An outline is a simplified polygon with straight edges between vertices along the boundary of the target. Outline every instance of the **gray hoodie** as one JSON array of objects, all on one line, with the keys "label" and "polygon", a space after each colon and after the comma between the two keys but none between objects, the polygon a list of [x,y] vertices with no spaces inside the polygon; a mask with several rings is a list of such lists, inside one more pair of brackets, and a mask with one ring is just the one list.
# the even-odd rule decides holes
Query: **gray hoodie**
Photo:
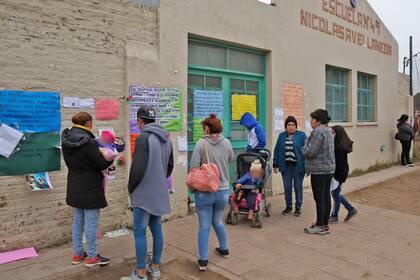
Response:
[{"label": "gray hoodie", "polygon": [[128,188],[130,195],[132,208],[138,207],[150,214],[156,216],[162,216],[170,213],[170,206],[167,182],[167,178],[171,175],[174,166],[173,157],[173,150],[172,143],[167,132],[161,127],[154,123],[145,126],[141,135],[136,140],[132,163],[129,177]]},{"label": "gray hoodie", "polygon": [[206,163],[205,149],[205,145],[207,145],[210,161],[215,164],[218,168],[220,173],[220,179],[219,190],[224,190],[229,189],[230,182],[229,173],[229,162],[234,161],[234,154],[232,146],[229,140],[223,137],[223,135],[218,135],[216,136],[208,136],[204,137],[197,142],[194,149],[191,160],[190,167],[191,169],[200,167],[204,163]]}]

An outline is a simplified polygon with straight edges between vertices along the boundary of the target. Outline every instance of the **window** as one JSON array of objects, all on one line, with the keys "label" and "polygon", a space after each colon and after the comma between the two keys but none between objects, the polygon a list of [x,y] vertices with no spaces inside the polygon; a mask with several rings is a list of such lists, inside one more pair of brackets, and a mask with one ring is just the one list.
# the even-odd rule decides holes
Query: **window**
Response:
[{"label": "window", "polygon": [[349,118],[348,117],[348,76],[349,70],[334,67],[330,66],[326,66],[326,107],[331,117],[332,121],[337,122],[347,122]]},{"label": "window", "polygon": [[358,76],[357,104],[358,120],[360,122],[375,122],[375,95],[374,88],[375,76],[367,74],[361,73],[359,71]]},{"label": "window", "polygon": [[265,70],[265,55],[251,50],[245,50],[232,47],[215,44],[204,43],[200,41],[190,40],[188,48],[188,64],[196,66],[215,68],[219,68],[229,70],[249,73],[264,74]]}]

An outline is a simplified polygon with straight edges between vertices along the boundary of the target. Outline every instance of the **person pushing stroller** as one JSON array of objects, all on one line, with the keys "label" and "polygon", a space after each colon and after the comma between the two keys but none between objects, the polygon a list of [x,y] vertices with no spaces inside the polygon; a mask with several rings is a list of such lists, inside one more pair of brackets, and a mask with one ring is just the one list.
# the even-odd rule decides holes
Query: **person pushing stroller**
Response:
[{"label": "person pushing stroller", "polygon": [[[242,199],[245,198],[247,202],[248,208],[248,220],[252,220],[254,213],[258,211],[258,205],[257,201],[261,200],[261,189],[264,184],[264,170],[262,164],[259,160],[255,160],[251,165],[250,171],[244,175],[235,182],[235,204],[234,211],[237,215],[239,212],[239,205]],[[252,189],[248,188],[244,188],[244,186],[255,186]]]}]

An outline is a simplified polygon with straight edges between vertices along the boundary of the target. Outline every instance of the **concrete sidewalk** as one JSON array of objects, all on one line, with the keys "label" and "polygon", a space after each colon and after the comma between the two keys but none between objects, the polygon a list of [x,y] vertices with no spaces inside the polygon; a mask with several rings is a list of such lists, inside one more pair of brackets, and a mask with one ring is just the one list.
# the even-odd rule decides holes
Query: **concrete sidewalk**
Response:
[{"label": "concrete sidewalk", "polygon": [[[263,220],[263,229],[253,229],[245,219],[235,226],[227,226],[231,255],[231,259],[223,259],[210,252],[210,272],[192,275],[191,271],[196,271],[197,248],[196,243],[197,219],[194,215],[164,223],[165,243],[163,279],[317,279],[420,279],[420,217],[356,204],[360,214],[348,224],[341,223],[331,226],[331,234],[327,236],[308,236],[302,230],[315,219],[315,208],[310,190],[308,188],[305,192],[303,217],[281,216],[281,211],[284,207],[283,196],[277,196],[271,200],[273,207],[273,216]],[[69,244],[40,251],[40,257],[0,266],[0,279],[58,279],[72,274],[79,275],[78,279],[120,279],[110,277],[112,271],[123,268],[120,276],[129,275],[134,258],[134,248],[132,235],[115,238],[103,238],[100,243],[100,253],[112,259],[112,266],[90,270],[82,266],[70,266],[71,248]],[[350,179],[344,189],[351,190],[380,182],[393,177],[420,169],[406,169],[399,166],[390,169]],[[169,271],[164,271],[166,267],[184,278],[168,277]],[[211,249],[218,245],[213,232],[210,244]],[[170,264],[181,259],[185,261],[180,265],[171,267]],[[105,273],[108,277],[97,278],[90,275]],[[215,273],[224,277],[217,278]]]}]

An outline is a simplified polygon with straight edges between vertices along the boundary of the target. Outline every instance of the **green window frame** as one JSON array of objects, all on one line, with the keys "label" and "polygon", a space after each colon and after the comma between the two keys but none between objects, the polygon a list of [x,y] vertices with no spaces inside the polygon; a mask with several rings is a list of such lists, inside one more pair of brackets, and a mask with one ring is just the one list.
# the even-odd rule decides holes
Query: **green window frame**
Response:
[{"label": "green window frame", "polygon": [[357,116],[358,122],[375,122],[375,82],[376,76],[364,73],[358,72],[358,77],[357,100]]},{"label": "green window frame", "polygon": [[333,122],[348,122],[349,118],[348,109],[349,104],[348,99],[348,84],[349,70],[331,66],[326,66],[326,108],[330,115]]}]

